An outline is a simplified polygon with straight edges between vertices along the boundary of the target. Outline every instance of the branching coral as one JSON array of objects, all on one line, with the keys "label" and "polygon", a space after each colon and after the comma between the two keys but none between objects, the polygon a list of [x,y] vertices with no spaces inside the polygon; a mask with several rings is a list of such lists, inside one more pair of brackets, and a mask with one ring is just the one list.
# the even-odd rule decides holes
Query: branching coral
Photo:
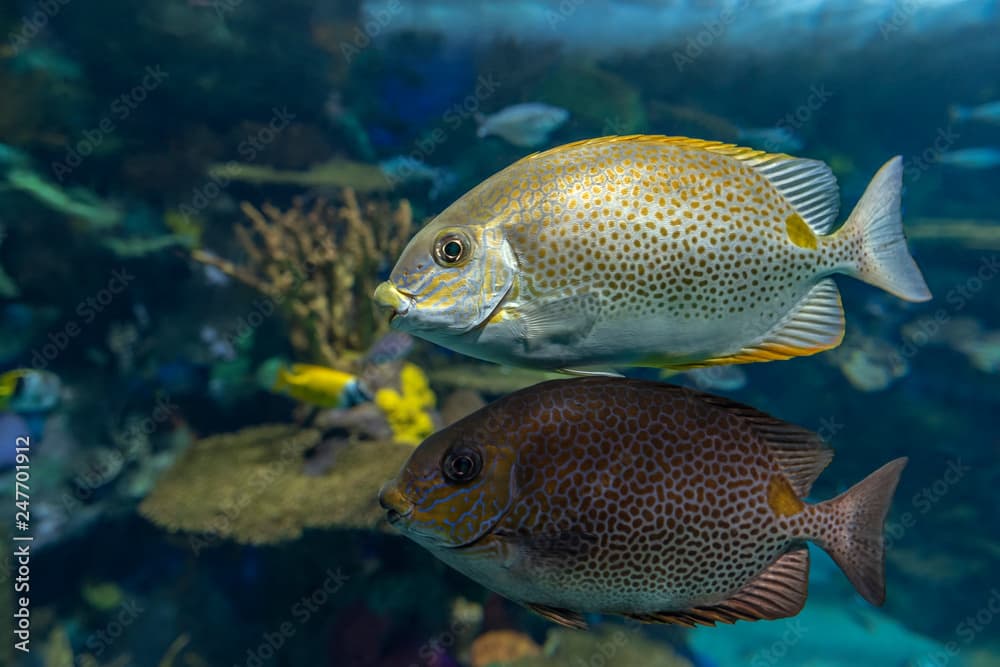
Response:
[{"label": "branching coral", "polygon": [[140,512],[149,519],[170,529],[201,534],[191,543],[208,545],[219,539],[230,539],[243,543],[271,543],[298,537],[305,527],[374,528],[382,515],[376,499],[380,485],[397,473],[413,448],[384,442],[346,444],[336,451],[334,465],[322,475],[308,475],[305,469],[306,452],[320,441],[319,431],[286,425],[270,425],[249,428],[233,433],[214,436],[196,441],[169,472],[160,479],[156,487],[140,506]]},{"label": "branching coral", "polygon": [[241,208],[251,223],[249,227],[235,226],[236,238],[246,254],[246,264],[238,265],[197,249],[191,252],[194,260],[214,266],[273,300],[286,318],[293,347],[301,360],[343,368],[345,351],[363,351],[388,326],[376,313],[370,299],[380,268],[394,260],[410,237],[413,214],[406,199],[394,208],[384,201],[359,202],[353,190],[343,189],[338,206],[317,199],[308,209],[301,200],[285,212],[266,204],[259,209],[245,202]]}]

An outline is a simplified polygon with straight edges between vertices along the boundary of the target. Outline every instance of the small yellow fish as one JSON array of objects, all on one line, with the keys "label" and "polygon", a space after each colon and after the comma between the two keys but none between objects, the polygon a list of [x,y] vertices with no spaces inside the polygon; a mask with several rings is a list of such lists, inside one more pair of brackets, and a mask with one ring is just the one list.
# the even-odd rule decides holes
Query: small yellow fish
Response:
[{"label": "small yellow fish", "polygon": [[285,394],[300,401],[320,407],[345,407],[368,399],[356,376],[352,374],[323,366],[304,364],[292,364],[290,368],[279,368],[272,390]]},{"label": "small yellow fish", "polygon": [[900,215],[902,160],[894,157],[876,175],[843,227],[831,233],[839,211],[839,192],[833,172],[823,162],[688,138],[638,135],[585,140],[528,156],[476,186],[423,228],[406,247],[387,281],[377,287],[375,301],[393,310],[392,326],[471,356],[501,363],[561,370],[621,365],[681,368],[791,358],[837,347],[844,334],[844,314],[832,273],[845,273],[911,301],[926,301],[931,295],[905,244]]},{"label": "small yellow fish", "polygon": [[8,410],[19,413],[36,412],[46,412],[54,408],[60,400],[61,383],[57,375],[51,372],[27,368],[18,368],[6,372],[0,375],[0,410]]},{"label": "small yellow fish", "polygon": [[6,409],[17,391],[18,385],[22,377],[31,371],[24,369],[16,369],[3,373],[0,377],[0,409]]}]

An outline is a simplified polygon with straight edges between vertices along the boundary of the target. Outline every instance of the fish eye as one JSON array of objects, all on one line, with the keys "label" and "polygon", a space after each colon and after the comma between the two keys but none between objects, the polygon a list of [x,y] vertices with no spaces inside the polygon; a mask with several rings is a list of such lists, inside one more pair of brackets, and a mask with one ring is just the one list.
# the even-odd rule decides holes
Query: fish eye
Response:
[{"label": "fish eye", "polygon": [[469,245],[465,237],[459,234],[453,233],[446,233],[439,237],[435,243],[434,252],[435,261],[440,265],[445,266],[453,266],[459,263],[465,259]]},{"label": "fish eye", "polygon": [[478,450],[467,446],[460,446],[449,450],[445,455],[442,461],[442,471],[446,479],[452,483],[461,484],[471,481],[478,476],[482,468],[482,457]]}]

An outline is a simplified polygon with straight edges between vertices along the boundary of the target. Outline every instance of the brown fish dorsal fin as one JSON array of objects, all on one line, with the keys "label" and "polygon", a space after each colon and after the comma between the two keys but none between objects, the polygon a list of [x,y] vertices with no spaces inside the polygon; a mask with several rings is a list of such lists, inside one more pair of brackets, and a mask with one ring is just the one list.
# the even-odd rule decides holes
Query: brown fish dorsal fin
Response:
[{"label": "brown fish dorsal fin", "polygon": [[717,141],[710,141],[678,136],[648,135],[627,135],[602,137],[575,142],[527,156],[524,160],[540,159],[582,145],[596,146],[621,142],[654,143],[711,152],[742,161],[766,178],[801,217],[816,235],[827,234],[835,223],[839,210],[839,190],[836,178],[829,166],[820,161],[795,157],[781,153],[774,153]]},{"label": "brown fish dorsal fin", "polygon": [[738,620],[771,620],[793,616],[800,612],[807,598],[809,559],[808,550],[803,547],[786,553],[740,590],[729,598],[715,605],[694,607],[690,609],[643,614],[624,614],[629,617],[646,623],[665,623],[691,627],[702,625],[714,626],[718,622],[731,624]]},{"label": "brown fish dorsal fin", "polygon": [[587,629],[588,625],[583,616],[579,613],[564,609],[537,604],[525,603],[525,607],[549,620],[562,626],[574,629]]},{"label": "brown fish dorsal fin", "polygon": [[813,431],[782,421],[754,408],[723,397],[706,394],[701,394],[703,400],[747,420],[755,431],[766,441],[770,452],[775,458],[797,497],[801,499],[809,494],[812,484],[833,458],[833,450],[829,448],[820,436]]},{"label": "brown fish dorsal fin", "polygon": [[802,356],[806,356],[837,347],[842,341],[845,328],[845,320],[839,292],[835,283],[831,278],[824,278],[817,283],[776,325],[756,342],[733,354],[713,358],[687,365],[670,365],[672,369],[681,370],[706,366],[779,360]]}]

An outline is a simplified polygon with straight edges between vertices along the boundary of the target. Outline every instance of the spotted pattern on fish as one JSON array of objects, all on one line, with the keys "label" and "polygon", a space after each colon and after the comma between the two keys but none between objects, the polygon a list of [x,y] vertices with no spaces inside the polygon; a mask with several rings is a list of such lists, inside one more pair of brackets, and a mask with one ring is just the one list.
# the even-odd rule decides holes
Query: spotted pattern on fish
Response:
[{"label": "spotted pattern on fish", "polygon": [[[813,540],[831,552],[865,596],[878,604],[884,595],[881,571],[881,525],[903,462],[893,462],[860,484],[864,492],[849,492],[825,504],[807,505],[802,499],[833,454],[814,434],[725,399],[674,386],[614,378],[589,378],[544,383],[499,400],[427,440],[388,489],[394,504],[409,506],[409,526],[419,526],[422,535],[451,534],[455,518],[462,519],[461,549],[448,542],[422,542],[446,562],[501,593],[572,625],[582,612],[614,613],[667,622],[707,622],[789,616],[804,604],[808,558],[799,552],[805,540]],[[450,495],[427,462],[437,462],[456,442],[468,447],[487,442],[492,450],[513,451],[492,494],[481,485],[487,474]],[[483,493],[493,499],[487,526],[470,531],[466,520],[470,512],[482,519]],[[423,502],[428,492],[436,495],[434,505]]]},{"label": "spotted pattern on fish", "polygon": [[600,297],[602,314],[642,316],[665,314],[679,318],[710,317],[718,320],[760,306],[769,320],[775,321],[802,295],[815,276],[847,260],[858,246],[836,246],[824,253],[815,252],[816,236],[809,228],[795,230],[813,248],[790,245],[787,220],[797,213],[763,175],[741,162],[715,153],[655,142],[616,141],[545,154],[518,164],[497,190],[491,209],[499,211],[516,203],[530,215],[511,223],[509,233],[518,253],[525,293],[540,294],[566,289],[584,280]]}]

